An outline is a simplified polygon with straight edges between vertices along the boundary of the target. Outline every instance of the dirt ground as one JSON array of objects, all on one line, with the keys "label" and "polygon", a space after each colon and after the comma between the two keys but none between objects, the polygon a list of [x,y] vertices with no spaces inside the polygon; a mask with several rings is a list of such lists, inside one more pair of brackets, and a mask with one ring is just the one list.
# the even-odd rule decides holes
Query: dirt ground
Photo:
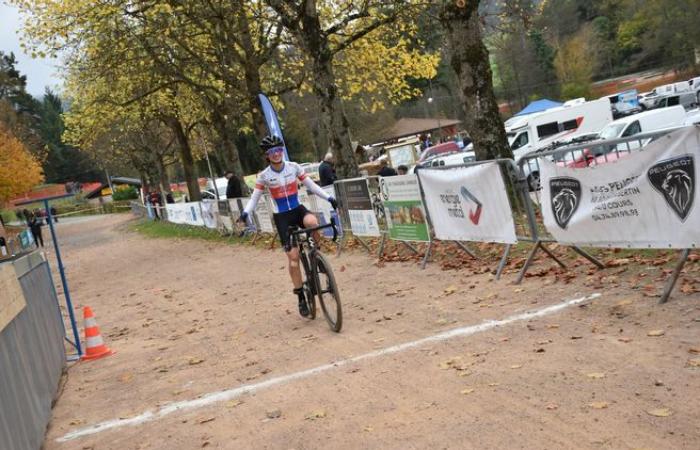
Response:
[{"label": "dirt ground", "polygon": [[[379,264],[364,252],[353,251],[330,257],[342,293],[345,326],[340,334],[332,333],[322,318],[310,322],[298,316],[282,251],[190,240],[149,239],[128,230],[129,215],[115,215],[58,226],[74,303],[93,307],[105,341],[117,353],[105,359],[71,364],[46,436],[45,449],[314,449],[318,448],[445,449],[572,449],[700,449],[700,293],[676,294],[666,306],[623,283],[606,282],[614,269],[562,283],[549,276],[529,278],[516,287],[514,272],[495,282],[491,273],[472,275],[431,264],[422,271],[414,261]],[[601,296],[529,319],[516,315],[597,293]],[[456,328],[485,325],[411,346],[395,347]],[[95,433],[66,440],[71,434],[110,421]],[[699,262],[689,263],[685,277],[697,278]],[[248,394],[230,390],[249,385]],[[172,412],[172,404],[187,406]]]}]

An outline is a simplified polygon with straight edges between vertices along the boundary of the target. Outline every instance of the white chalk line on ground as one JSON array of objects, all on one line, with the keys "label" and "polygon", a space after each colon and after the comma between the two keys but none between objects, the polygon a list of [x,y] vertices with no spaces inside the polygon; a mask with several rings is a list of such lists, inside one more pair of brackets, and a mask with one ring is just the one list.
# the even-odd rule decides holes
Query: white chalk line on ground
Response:
[{"label": "white chalk line on ground", "polygon": [[176,412],[192,410],[232,399],[268,388],[311,376],[353,363],[401,352],[427,344],[448,340],[455,337],[472,335],[516,322],[550,315],[572,306],[600,297],[601,293],[594,293],[583,297],[569,300],[543,308],[515,315],[499,320],[491,320],[475,325],[452,329],[435,335],[393,346],[301,371],[259,382],[207,394],[195,399],[177,402],[166,405],[156,410],[149,410],[137,416],[123,419],[110,420],[70,432],[57,439],[58,442],[64,442],[109,430],[126,426],[133,426],[156,420]]}]

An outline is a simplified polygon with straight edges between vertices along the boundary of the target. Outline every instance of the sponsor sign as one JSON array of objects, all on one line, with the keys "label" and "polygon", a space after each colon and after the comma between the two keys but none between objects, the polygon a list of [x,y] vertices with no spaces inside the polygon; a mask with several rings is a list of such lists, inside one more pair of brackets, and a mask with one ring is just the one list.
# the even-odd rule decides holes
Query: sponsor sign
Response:
[{"label": "sponsor sign", "polygon": [[379,178],[379,185],[390,238],[395,240],[410,241],[429,241],[430,239],[424,206],[421,197],[417,175],[408,175]]},{"label": "sponsor sign", "polygon": [[201,214],[200,203],[198,202],[191,202],[187,203],[179,203],[167,204],[166,207],[168,221],[178,224],[182,224],[203,226],[205,224]]},{"label": "sponsor sign", "polygon": [[363,178],[345,180],[338,184],[344,195],[345,205],[343,205],[347,208],[351,229],[354,235],[359,236],[371,236],[376,237],[380,236],[380,232],[379,227],[371,199],[367,179]]},{"label": "sponsor sign", "polygon": [[480,165],[443,170],[422,169],[418,174],[425,197],[426,206],[436,237],[443,240],[494,242],[512,244],[516,242],[515,227],[504,183],[497,163],[488,163]]},{"label": "sponsor sign", "polygon": [[213,200],[206,200],[201,202],[201,208],[202,218],[205,227],[212,229],[217,229],[219,215],[217,202]]},{"label": "sponsor sign", "polygon": [[694,128],[686,128],[663,137],[647,145],[643,151],[630,154],[610,163],[579,169],[563,167],[550,161],[540,160],[543,189],[542,208],[545,226],[559,242],[580,245],[634,248],[690,248],[700,244],[700,212],[696,206],[696,186],[698,179],[698,159],[700,155],[700,131]]}]

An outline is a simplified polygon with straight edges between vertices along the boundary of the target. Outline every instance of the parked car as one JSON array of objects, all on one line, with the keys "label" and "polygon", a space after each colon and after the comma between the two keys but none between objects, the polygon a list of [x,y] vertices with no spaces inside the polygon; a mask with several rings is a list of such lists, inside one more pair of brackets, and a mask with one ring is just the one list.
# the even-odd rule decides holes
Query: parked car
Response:
[{"label": "parked car", "polygon": [[421,153],[418,163],[421,163],[431,158],[441,154],[459,152],[460,149],[457,143],[453,141],[449,141],[447,142],[441,143],[430,147],[426,149]]},{"label": "parked car", "polygon": [[689,87],[690,85],[690,90],[694,93],[696,98],[696,102],[700,105],[700,77],[696,77],[689,80],[688,81]]},{"label": "parked car", "polygon": [[444,155],[438,155],[414,166],[409,171],[409,173],[414,173],[421,168],[430,167],[438,167],[463,164],[475,161],[476,159],[475,152],[471,150],[467,151],[461,151]]},{"label": "parked car", "polygon": [[[610,140],[631,137],[638,134],[647,133],[675,127],[683,126],[686,119],[686,113],[682,106],[678,105],[672,107],[652,110],[619,119],[608,124],[598,135],[599,140]],[[593,145],[588,149],[583,150],[580,155],[567,161],[563,161],[567,167],[585,167],[592,164],[599,164],[612,161],[629,154],[631,150],[647,144],[649,139],[642,142],[635,141],[624,144]]]},{"label": "parked car", "polygon": [[668,95],[664,95],[657,98],[649,109],[664,108],[679,105],[681,105],[684,109],[689,110],[697,106],[698,99],[693,91],[687,91]]}]

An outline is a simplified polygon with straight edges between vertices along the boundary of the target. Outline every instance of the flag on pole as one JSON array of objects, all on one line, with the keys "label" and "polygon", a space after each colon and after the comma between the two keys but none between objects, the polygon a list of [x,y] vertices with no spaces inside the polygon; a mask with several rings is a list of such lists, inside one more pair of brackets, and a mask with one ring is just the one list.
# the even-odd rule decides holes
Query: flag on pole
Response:
[{"label": "flag on pole", "polygon": [[[281,127],[279,123],[275,109],[265,94],[261,93],[258,96],[268,129],[269,134],[279,137],[284,144],[284,139]],[[289,162],[288,150],[287,152],[286,143],[284,145],[284,160]]]}]

